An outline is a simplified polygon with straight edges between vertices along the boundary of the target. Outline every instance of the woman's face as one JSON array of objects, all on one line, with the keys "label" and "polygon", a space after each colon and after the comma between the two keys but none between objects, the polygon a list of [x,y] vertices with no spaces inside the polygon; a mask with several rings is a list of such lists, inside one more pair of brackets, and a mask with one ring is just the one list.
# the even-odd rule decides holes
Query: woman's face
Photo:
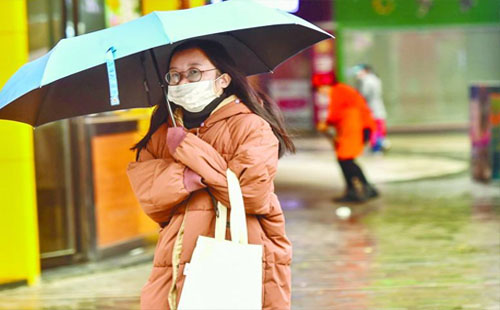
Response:
[{"label": "woman's face", "polygon": [[228,74],[224,74],[220,75],[220,73],[201,49],[197,48],[190,48],[192,49],[183,50],[178,52],[173,55],[170,64],[169,71],[174,70],[182,74],[181,75],[178,85],[182,85],[187,83],[191,83],[188,79],[189,70],[194,68],[201,70],[201,79],[198,81],[209,80],[216,80],[215,85],[217,94],[222,93],[223,89],[229,85],[231,79]]}]

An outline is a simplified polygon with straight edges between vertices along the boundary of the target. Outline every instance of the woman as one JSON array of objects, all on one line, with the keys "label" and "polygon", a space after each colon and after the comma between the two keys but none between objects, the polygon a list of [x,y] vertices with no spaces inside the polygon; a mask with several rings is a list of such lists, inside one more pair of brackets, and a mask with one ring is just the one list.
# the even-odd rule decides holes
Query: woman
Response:
[{"label": "woman", "polygon": [[284,217],[274,190],[273,180],[276,173],[278,158],[287,151],[294,152],[294,146],[284,128],[282,119],[276,106],[265,96],[252,89],[244,75],[235,68],[233,60],[219,43],[197,40],[186,43],[176,48],[172,54],[166,76],[169,100],[175,104],[175,116],[178,127],[172,127],[168,120],[167,107],[160,103],[152,116],[150,128],[145,137],[133,148],[137,150],[137,161],[129,165],[128,174],[134,191],[146,214],[161,225],[159,238],[155,253],[153,270],[141,293],[141,309],[176,309],[185,279],[183,273],[185,264],[189,262],[198,236],[214,236],[215,216],[214,207],[217,200],[229,207],[225,170],[229,167],[239,178],[247,214],[248,236],[249,244],[263,244],[263,309],[289,309],[291,284],[291,244],[285,233]]},{"label": "woman", "polygon": [[370,134],[375,127],[374,121],[370,111],[364,99],[359,92],[349,85],[338,82],[334,77],[334,82],[330,92],[330,103],[328,109],[328,115],[325,123],[321,123],[317,126],[319,131],[327,131],[327,125],[333,126],[336,132],[334,143],[335,150],[338,162],[343,174],[346,185],[346,190],[344,195],[336,199],[337,202],[361,202],[378,196],[378,192],[367,180],[360,167],[356,164],[355,160],[363,151],[365,142],[369,140]]},{"label": "woman", "polygon": [[380,79],[373,71],[372,67],[366,64],[362,64],[355,67],[356,75],[358,82],[358,89],[365,99],[373,115],[375,122],[375,128],[371,136],[370,143],[371,149],[374,153],[388,150],[390,147],[390,143],[386,138],[386,123],[387,113],[382,98],[382,84]]}]

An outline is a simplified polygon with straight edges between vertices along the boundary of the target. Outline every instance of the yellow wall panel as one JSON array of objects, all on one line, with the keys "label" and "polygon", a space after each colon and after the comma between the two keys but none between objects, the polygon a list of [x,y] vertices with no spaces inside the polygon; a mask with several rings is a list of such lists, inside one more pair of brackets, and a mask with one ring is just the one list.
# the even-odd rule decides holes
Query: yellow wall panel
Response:
[{"label": "yellow wall panel", "polygon": [[[36,203],[36,195],[33,148],[33,130],[31,126],[10,121],[0,120],[0,171],[0,211],[2,215],[0,219],[0,247],[2,251],[0,258],[0,283],[23,280],[27,280],[29,284],[37,284],[40,273],[40,265]],[[12,74],[28,60],[26,4],[24,0],[0,0],[0,45],[7,48],[0,49],[1,66],[0,71],[0,88],[9,79]]]},{"label": "yellow wall panel", "polygon": [[[0,32],[27,31],[26,14],[25,5],[25,0],[0,0]],[[12,14],[15,10],[16,14]]]},{"label": "yellow wall panel", "polygon": [[[34,182],[34,159],[22,159],[10,160],[0,159],[0,209],[2,213],[0,220],[0,244],[2,251],[0,258],[0,283],[22,280],[27,280],[32,284],[37,282],[40,271],[38,241],[38,231],[36,211],[36,198]],[[5,128],[13,125],[0,121],[0,133],[3,133]],[[24,144],[25,149],[29,149],[29,142],[15,141],[16,145]],[[12,143],[11,139],[0,138],[0,143]],[[28,127],[20,130],[31,133],[32,129]]]},{"label": "yellow wall panel", "polygon": [[151,12],[156,11],[160,11],[175,10],[180,9],[181,5],[181,1],[179,0],[143,0],[142,3],[142,7],[143,15],[145,15]]},{"label": "yellow wall panel", "polygon": [[[18,70],[27,60],[27,52],[22,52],[23,50],[27,50],[27,41],[25,33],[16,33],[12,32],[4,33],[0,32],[0,44],[4,47],[4,43],[8,42],[8,48],[0,48],[0,89],[14,72]],[[20,52],[13,52],[15,51],[22,51]]]},{"label": "yellow wall panel", "polygon": [[206,4],[206,0],[189,0],[189,7],[191,8],[205,5]]},{"label": "yellow wall panel", "polygon": [[16,68],[22,66],[28,59],[28,48],[27,32],[20,31],[18,32],[14,32],[6,34],[5,40],[8,40],[9,44],[9,48],[5,51],[0,51],[0,54],[16,51],[15,53],[11,53],[9,57],[9,62],[15,64]]},{"label": "yellow wall panel", "polygon": [[[12,121],[0,120],[0,145],[2,145],[0,152],[0,162],[8,162],[21,160],[26,161],[34,161],[33,146],[31,142],[33,138],[33,130],[31,126],[21,123]],[[19,141],[27,141],[31,143],[22,143]]]}]

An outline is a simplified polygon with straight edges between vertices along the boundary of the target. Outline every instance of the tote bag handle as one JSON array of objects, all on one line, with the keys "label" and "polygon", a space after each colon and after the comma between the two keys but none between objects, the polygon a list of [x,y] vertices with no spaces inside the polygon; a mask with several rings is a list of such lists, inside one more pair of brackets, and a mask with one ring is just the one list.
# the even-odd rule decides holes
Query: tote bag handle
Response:
[{"label": "tote bag handle", "polygon": [[[229,199],[231,208],[230,219],[230,225],[231,241],[240,244],[248,244],[248,237],[246,221],[246,217],[243,198],[238,178],[230,169],[226,169],[226,173],[228,188]],[[215,239],[220,240],[225,240],[226,225],[227,219],[227,207],[222,204],[219,201],[217,207],[220,215],[216,218]]]}]

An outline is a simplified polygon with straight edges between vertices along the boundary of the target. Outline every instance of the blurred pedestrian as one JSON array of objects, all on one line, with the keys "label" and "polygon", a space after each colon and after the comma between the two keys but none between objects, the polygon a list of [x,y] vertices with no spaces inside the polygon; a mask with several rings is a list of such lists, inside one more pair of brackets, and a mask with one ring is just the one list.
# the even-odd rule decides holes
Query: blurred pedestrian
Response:
[{"label": "blurred pedestrian", "polygon": [[221,44],[210,41],[195,40],[176,47],[169,62],[168,71],[165,77],[168,84],[168,98],[174,104],[177,127],[168,119],[166,104],[159,104],[152,116],[149,130],[145,137],[133,147],[137,152],[137,161],[129,165],[128,174],[134,191],[146,214],[162,226],[154,259],[154,268],[141,293],[141,309],[176,309],[183,288],[185,267],[190,261],[198,236],[214,236],[215,210],[217,200],[230,207],[225,169],[230,168],[239,178],[247,215],[248,237],[249,244],[263,244],[263,309],[289,309],[291,289],[291,244],[285,233],[285,221],[273,184],[279,157],[287,151],[294,152],[294,146],[284,127],[282,118],[276,105],[265,95],[253,89]]},{"label": "blurred pedestrian", "polygon": [[382,98],[382,83],[379,77],[374,72],[371,66],[365,64],[361,64],[354,67],[354,71],[358,84],[358,89],[365,99],[371,111],[375,121],[375,128],[371,136],[370,143],[371,150],[375,153],[388,150],[390,147],[390,143],[386,136],[386,123],[387,113]]},{"label": "blurred pedestrian", "polygon": [[338,202],[360,202],[379,196],[378,191],[367,180],[361,169],[354,160],[363,153],[364,145],[369,140],[371,133],[375,126],[371,113],[363,97],[357,90],[350,86],[339,82],[334,79],[334,83],[331,89],[328,111],[328,115],[326,121],[318,124],[318,131],[323,132],[328,131],[328,125],[333,126],[335,130],[335,134],[333,140],[336,155],[346,183],[346,190],[344,196],[334,199]]}]

